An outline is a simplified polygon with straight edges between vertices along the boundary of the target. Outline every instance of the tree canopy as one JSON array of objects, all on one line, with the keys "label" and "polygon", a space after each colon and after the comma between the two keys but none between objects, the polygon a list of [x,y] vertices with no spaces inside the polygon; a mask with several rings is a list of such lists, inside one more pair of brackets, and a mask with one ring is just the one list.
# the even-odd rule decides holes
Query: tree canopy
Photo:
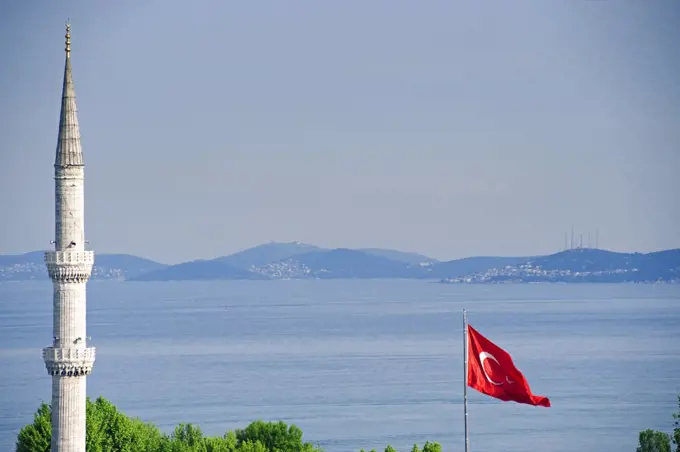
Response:
[{"label": "tree canopy", "polygon": [[[293,424],[289,426],[283,422],[265,422],[260,420],[253,422],[245,428],[226,432],[223,436],[213,437],[205,436],[197,425],[189,424],[179,424],[170,435],[165,434],[152,424],[124,415],[109,401],[101,397],[92,402],[88,397],[86,404],[86,452],[323,452],[321,448],[303,440],[303,431]],[[16,445],[16,452],[50,452],[51,432],[51,407],[43,402],[34,415],[34,422],[20,429]],[[442,452],[439,444],[426,442],[422,452]],[[386,452],[397,452],[391,446],[387,446]],[[421,452],[418,446],[414,445],[412,452]]]},{"label": "tree canopy", "polygon": [[[441,447],[437,442],[431,443],[428,441],[424,444],[422,451],[416,443],[411,450],[411,452],[443,452]],[[384,452],[398,452],[390,444],[385,448]],[[360,452],[366,452],[362,448]],[[377,452],[374,448],[371,452]]]},{"label": "tree canopy", "polygon": [[[674,430],[672,435],[667,434],[667,433],[650,429],[639,432],[639,442],[636,452],[672,452],[672,443],[676,445],[675,452],[680,452],[680,411],[673,414],[674,422]],[[680,394],[678,397],[678,405],[680,409]]]},{"label": "tree canopy", "polygon": [[[93,402],[88,398],[86,402],[86,452],[324,452],[321,448],[303,440],[303,431],[293,424],[289,426],[283,422],[265,422],[260,420],[253,422],[245,428],[226,432],[223,436],[213,437],[205,436],[199,427],[192,424],[179,424],[170,435],[164,434],[154,425],[125,415],[106,399],[100,397]],[[16,452],[50,452],[51,440],[51,407],[43,402],[34,415],[33,423],[27,425],[20,430],[16,444]],[[672,434],[648,429],[640,432],[637,452],[672,452],[672,444],[675,444],[675,452],[680,452],[680,411],[673,414],[674,429]],[[441,452],[443,448],[437,443],[426,442],[421,450],[416,443],[410,452]],[[383,452],[398,452],[392,446],[388,445]],[[678,396],[678,405],[680,408],[680,396]]]}]

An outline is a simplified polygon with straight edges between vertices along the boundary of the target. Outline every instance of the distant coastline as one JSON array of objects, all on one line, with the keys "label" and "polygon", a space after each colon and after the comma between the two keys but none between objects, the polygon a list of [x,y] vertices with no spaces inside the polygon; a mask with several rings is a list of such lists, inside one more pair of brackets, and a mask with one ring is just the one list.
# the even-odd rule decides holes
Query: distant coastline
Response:
[{"label": "distant coastline", "polygon": [[[519,284],[542,283],[680,283],[680,248],[649,253],[623,253],[591,248],[577,248],[543,256],[515,257],[472,257],[442,262],[421,254],[378,248],[354,249],[328,249],[298,242],[285,243],[267,243],[229,255],[207,260],[196,260],[173,265],[163,264],[147,259],[125,254],[101,254],[96,256],[92,279],[135,281],[246,280],[315,279],[411,279],[426,280],[447,284]],[[48,280],[42,251],[16,255],[0,255],[0,282],[15,281]]]}]

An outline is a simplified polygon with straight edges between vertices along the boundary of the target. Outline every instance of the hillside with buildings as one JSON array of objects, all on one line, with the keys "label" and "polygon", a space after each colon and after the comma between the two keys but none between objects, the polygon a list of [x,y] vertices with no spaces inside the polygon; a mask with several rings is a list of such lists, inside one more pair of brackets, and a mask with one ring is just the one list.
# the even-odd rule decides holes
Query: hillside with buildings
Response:
[{"label": "hillside with buildings", "polygon": [[551,255],[525,259],[521,261],[497,266],[463,275],[445,277],[441,282],[453,284],[535,283],[637,283],[680,282],[680,249],[669,250],[644,254],[640,253],[620,253],[595,249],[573,249]]},{"label": "hillside with buildings", "polygon": [[423,278],[429,276],[424,266],[416,264],[415,265],[362,251],[347,249],[334,249],[313,252],[296,255],[286,259],[280,260],[252,269],[253,271],[267,276],[273,279],[363,279],[386,278]]}]

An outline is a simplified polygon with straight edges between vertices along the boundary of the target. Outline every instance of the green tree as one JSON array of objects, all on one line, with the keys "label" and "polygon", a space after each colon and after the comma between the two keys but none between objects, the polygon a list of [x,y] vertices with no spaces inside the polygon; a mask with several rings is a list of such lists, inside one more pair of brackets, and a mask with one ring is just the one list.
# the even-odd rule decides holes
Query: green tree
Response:
[{"label": "green tree", "polygon": [[122,413],[110,402],[104,398],[100,397],[93,403],[88,399],[86,403],[86,452],[134,452],[143,451],[154,452],[161,451],[162,445],[168,441],[156,426],[142,422],[138,419],[128,417]]},{"label": "green tree", "polygon": [[283,421],[275,422],[266,422],[259,420],[253,422],[244,429],[237,429],[235,433],[240,447],[243,442],[259,442],[266,447],[266,451],[277,452],[304,452],[321,451],[310,443],[306,443],[302,441],[303,433],[296,425],[287,426]]},{"label": "green tree", "polygon": [[637,448],[637,452],[671,452],[671,439],[669,435],[663,432],[647,429],[639,433],[639,444]]},{"label": "green tree", "polygon": [[[674,427],[673,434],[669,435],[663,432],[648,429],[639,433],[639,441],[637,449],[637,452],[671,452],[672,443],[676,445],[675,452],[680,452],[680,411],[673,414],[674,422]],[[678,395],[678,405],[680,409],[680,395]]]},{"label": "green tree", "polygon": [[426,441],[422,452],[442,452],[442,448],[440,444],[435,442],[431,443],[428,441]]},{"label": "green tree", "polygon": [[[422,452],[442,452],[441,445],[435,442],[431,443],[428,440],[423,447]],[[410,452],[421,452],[421,450],[418,445],[419,444],[414,444]],[[388,445],[385,450],[385,452],[397,452],[395,448],[390,445]],[[372,448],[371,452],[376,452],[376,450]],[[360,452],[365,452],[365,449],[361,449]]]},{"label": "green tree", "polygon": [[170,450],[173,452],[208,452],[207,442],[200,428],[191,424],[181,424],[176,426],[171,437],[171,446]]}]

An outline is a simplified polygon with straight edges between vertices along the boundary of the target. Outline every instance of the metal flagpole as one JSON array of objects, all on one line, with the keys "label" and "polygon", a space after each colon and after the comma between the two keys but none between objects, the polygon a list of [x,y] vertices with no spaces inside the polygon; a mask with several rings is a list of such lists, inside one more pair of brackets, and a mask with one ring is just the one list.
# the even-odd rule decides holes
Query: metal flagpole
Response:
[{"label": "metal flagpole", "polygon": [[467,401],[467,387],[468,365],[468,349],[467,318],[467,314],[465,309],[463,309],[464,341],[464,379],[463,383],[464,387],[464,424],[465,446],[465,452],[469,452],[468,422]]}]

